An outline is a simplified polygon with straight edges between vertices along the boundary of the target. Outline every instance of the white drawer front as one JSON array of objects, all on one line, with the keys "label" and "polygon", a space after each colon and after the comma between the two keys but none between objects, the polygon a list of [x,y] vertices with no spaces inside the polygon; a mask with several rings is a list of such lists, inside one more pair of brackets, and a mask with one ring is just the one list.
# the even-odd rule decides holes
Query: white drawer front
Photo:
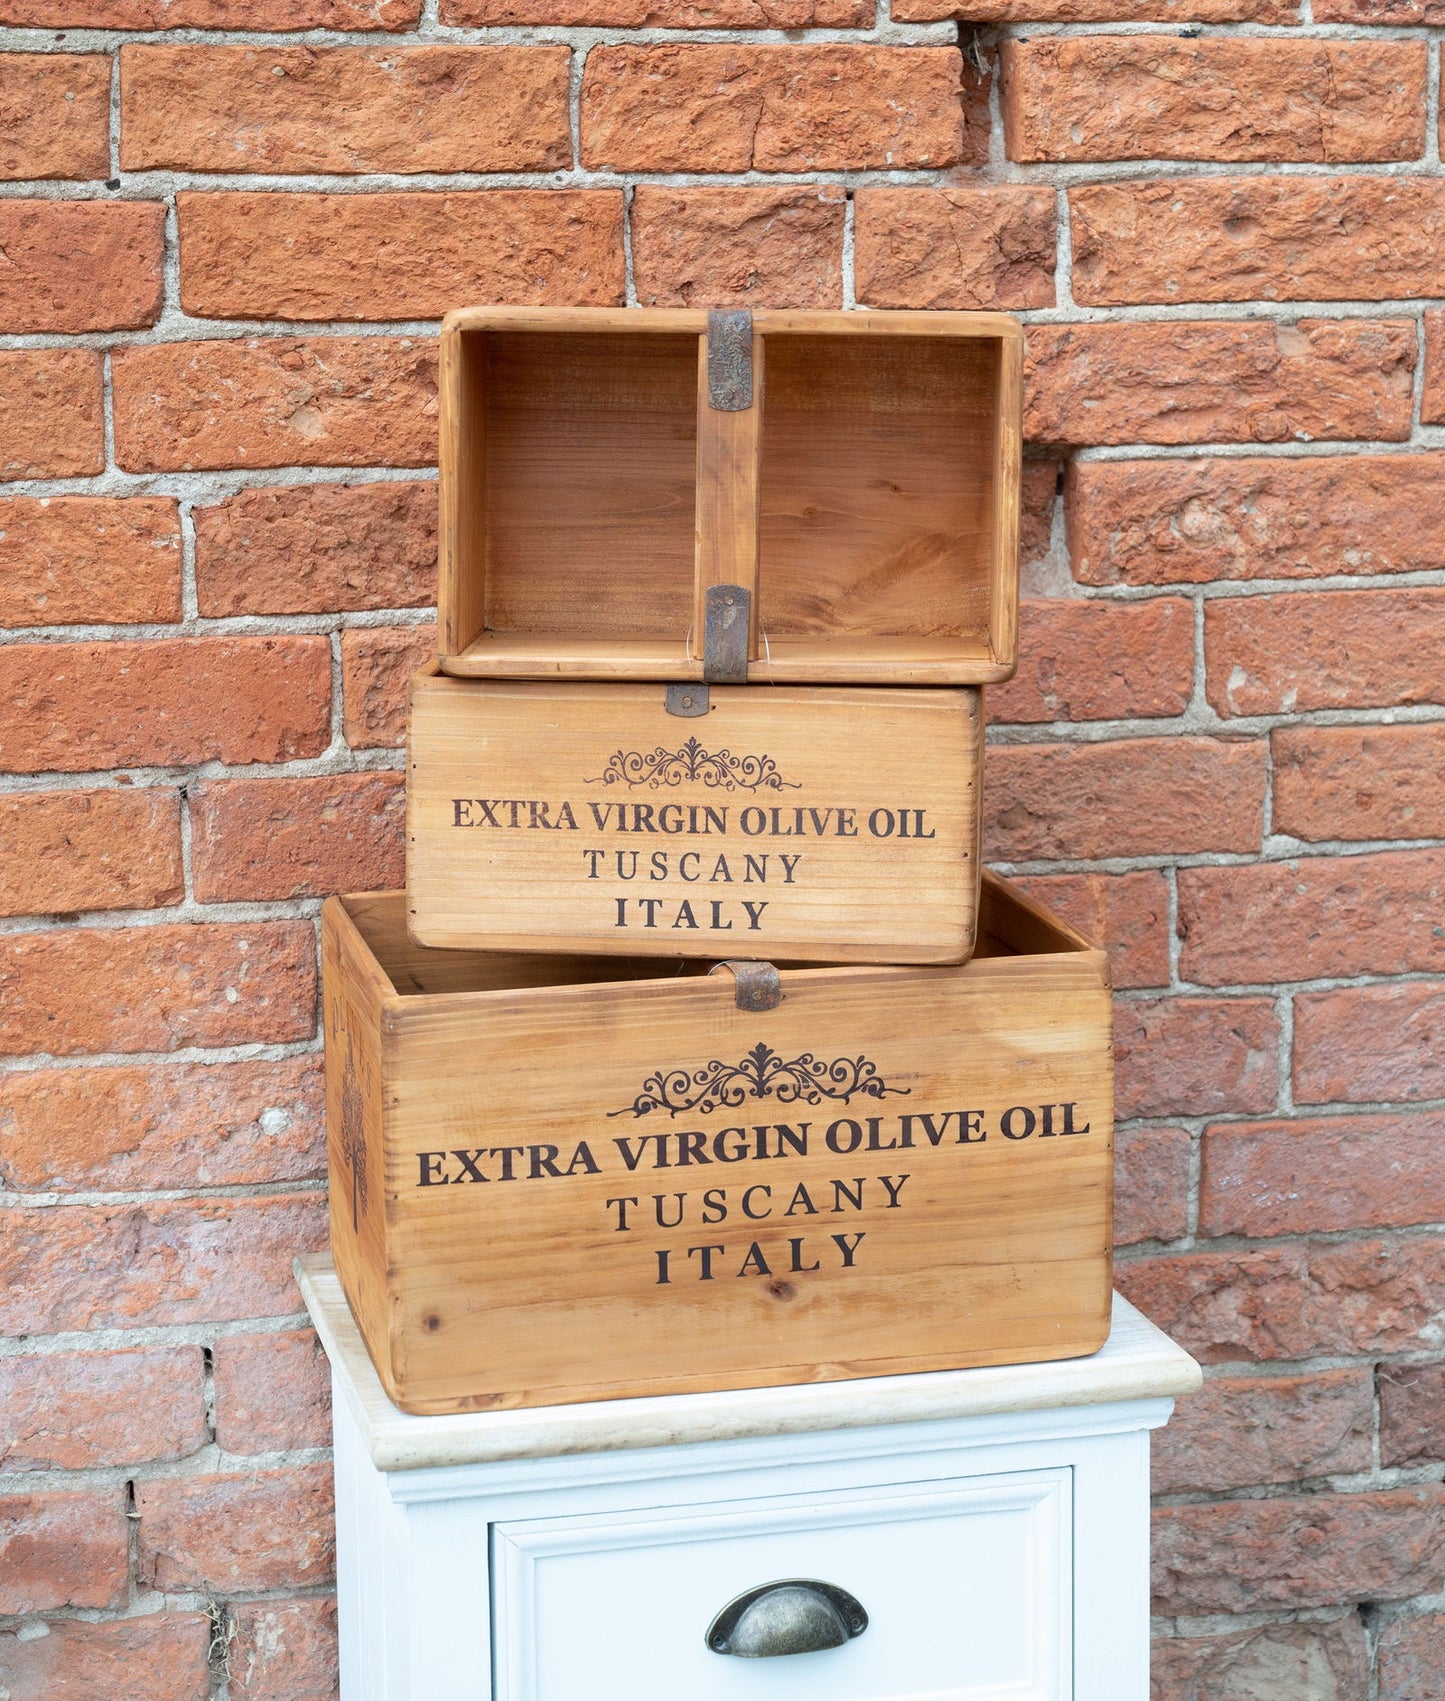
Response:
[{"label": "white drawer front", "polygon": [[[1006,1701],[1067,1701],[1071,1693],[1071,1471],[1062,1469],[968,1480],[909,1484],[647,1514],[602,1515],[498,1524],[493,1533],[497,1701]],[[869,1614],[868,1630],[842,1647],[786,1657],[745,1659],[714,1654],[704,1637],[713,1616],[735,1596],[776,1579],[827,1581],[854,1594]]]}]

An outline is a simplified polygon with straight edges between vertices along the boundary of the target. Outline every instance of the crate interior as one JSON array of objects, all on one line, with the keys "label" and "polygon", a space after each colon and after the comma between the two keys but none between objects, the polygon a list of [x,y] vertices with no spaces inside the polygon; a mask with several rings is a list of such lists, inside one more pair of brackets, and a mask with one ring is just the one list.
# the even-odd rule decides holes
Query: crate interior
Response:
[{"label": "crate interior", "polygon": [[[415,944],[408,936],[404,892],[351,895],[341,901],[395,992],[404,996],[632,981],[657,981],[706,974],[713,965],[708,960],[434,949]],[[993,877],[985,873],[976,959],[1088,950],[1088,943]],[[828,964],[779,962],[779,968],[825,968]],[[835,972],[857,974],[877,971],[854,967]]]},{"label": "crate interior", "polygon": [[849,644],[877,653],[946,652],[987,659],[995,549],[995,469],[1001,345],[997,338],[780,335],[768,337],[762,426],[759,606],[763,630],[791,655],[822,645]]},{"label": "crate interior", "polygon": [[544,335],[490,331],[471,333],[469,405],[480,417],[480,524],[472,534],[484,560],[470,564],[484,578],[483,636],[615,642],[661,640],[681,649],[692,614],[698,345],[695,335],[565,333]]}]

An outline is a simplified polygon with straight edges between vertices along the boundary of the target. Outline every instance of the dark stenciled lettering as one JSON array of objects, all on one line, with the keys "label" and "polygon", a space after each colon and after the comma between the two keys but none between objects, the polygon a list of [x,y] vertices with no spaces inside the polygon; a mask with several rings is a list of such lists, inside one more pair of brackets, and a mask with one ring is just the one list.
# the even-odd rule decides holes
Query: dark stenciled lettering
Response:
[{"label": "dark stenciled lettering", "polygon": [[615,1137],[614,1143],[629,1173],[641,1167],[656,1169],[713,1163],[732,1163],[748,1158],[764,1160],[807,1155],[810,1123],[801,1122],[795,1126],[786,1124],[755,1125],[750,1129],[731,1125],[710,1134],[698,1131]]},{"label": "dark stenciled lettering", "polygon": [[930,1113],[906,1113],[899,1116],[899,1145],[908,1150],[915,1146],[915,1124],[931,1147],[937,1148],[951,1132],[951,1125],[957,1123],[956,1144],[979,1143],[988,1137],[982,1127],[984,1113],[980,1111],[956,1111],[945,1112],[941,1117]]},{"label": "dark stenciled lettering", "polygon": [[571,804],[564,800],[558,803],[537,799],[507,799],[453,798],[453,827],[484,827],[537,830],[580,830]]},{"label": "dark stenciled lettering", "polygon": [[[825,1150],[840,1155],[972,1146],[990,1138],[984,1110],[952,1110],[945,1112],[902,1112],[893,1117],[839,1118],[817,1128],[809,1121],[687,1129],[612,1137],[602,1154],[628,1173],[709,1167],[807,1157]],[[415,1185],[423,1187],[556,1179],[601,1173],[603,1167],[588,1140],[567,1144],[533,1143],[419,1152]],[[740,1194],[718,1186],[704,1193],[703,1222],[722,1222],[737,1211],[752,1218],[806,1216],[847,1209],[893,1208],[909,1175],[788,1183],[754,1183],[746,1190],[751,1202],[745,1209],[738,1202]],[[1091,1134],[1092,1126],[1076,1100],[1006,1107],[995,1120],[998,1134],[1011,1143]],[[627,1228],[626,1211],[639,1203],[630,1196],[606,1202],[619,1213],[618,1228]],[[887,1205],[871,1194],[874,1179],[889,1193]],[[691,1200],[686,1192],[664,1197]]]},{"label": "dark stenciled lettering", "polygon": [[[687,1263],[675,1266],[680,1278],[685,1271],[700,1283],[725,1277],[771,1276],[777,1273],[810,1273],[821,1269],[824,1257],[844,1270],[855,1268],[858,1251],[867,1231],[851,1234],[833,1234],[810,1248],[805,1237],[787,1237],[785,1253],[771,1244],[756,1240],[749,1243],[735,1269],[723,1243],[691,1245],[684,1250]],[[654,1285],[673,1285],[673,1249],[653,1249],[658,1271]],[[811,1252],[814,1261],[805,1261]]]},{"label": "dark stenciled lettering", "polygon": [[517,1181],[524,1179],[563,1178],[577,1173],[598,1174],[601,1168],[586,1141],[575,1143],[566,1162],[561,1163],[561,1148],[551,1144],[418,1152],[419,1172],[417,1185],[426,1186]]},{"label": "dark stenciled lettering", "polygon": [[876,839],[933,840],[937,829],[927,823],[928,808],[884,804],[867,811],[860,828],[860,810],[857,806],[747,805],[731,817],[729,806],[672,801],[656,803],[618,801],[574,803],[566,799],[494,798],[452,798],[452,826],[535,831],[582,830],[579,814],[599,831],[643,835],[702,837],[730,834],[734,825],[744,837],[785,839],[871,836]]},{"label": "dark stenciled lettering", "polygon": [[604,1201],[615,1233],[628,1231],[649,1219],[658,1228],[674,1229],[690,1221],[699,1221],[705,1226],[714,1226],[738,1217],[754,1222],[772,1219],[901,1208],[901,1196],[909,1174],[796,1182],[791,1187],[755,1182],[743,1188],[710,1187],[695,1195],[687,1191],[653,1194],[644,1205],[641,1196],[617,1196]]},{"label": "dark stenciled lettering", "polygon": [[774,884],[793,885],[803,854],[744,853],[739,863],[736,852],[731,862],[726,855],[705,858],[698,850],[675,854],[662,848],[648,853],[636,850],[612,850],[588,847],[581,851],[587,880],[612,879],[629,882],[642,878],[655,883],[675,877],[686,883],[762,885],[770,881],[770,865]]},{"label": "dark stenciled lettering", "polygon": [[1022,1105],[1010,1107],[1003,1112],[999,1121],[1000,1132],[1009,1140],[1018,1141],[1037,1135],[1041,1138],[1086,1134],[1092,1130],[1089,1121],[1076,1126],[1075,1117],[1077,1106],[1076,1100],[1062,1103],[1042,1105],[1036,1108]]},{"label": "dark stenciled lettering", "polygon": [[721,932],[732,931],[736,922],[747,932],[760,932],[763,914],[769,906],[767,900],[756,901],[743,899],[737,908],[722,899],[698,900],[696,907],[691,899],[676,900],[647,897],[618,897],[613,900],[615,905],[615,928],[627,928],[635,925],[644,930],[703,930]]}]

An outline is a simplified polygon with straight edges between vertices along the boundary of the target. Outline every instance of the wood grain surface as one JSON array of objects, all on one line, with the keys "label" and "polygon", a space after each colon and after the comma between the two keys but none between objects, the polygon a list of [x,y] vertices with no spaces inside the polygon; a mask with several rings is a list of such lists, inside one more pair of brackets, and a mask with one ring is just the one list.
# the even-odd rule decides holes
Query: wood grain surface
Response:
[{"label": "wood grain surface", "polygon": [[983,717],[977,688],[711,687],[709,712],[695,719],[667,713],[663,685],[457,681],[428,671],[413,683],[408,761],[408,892],[412,934],[425,946],[721,957],[809,958],[844,962],[960,962],[972,950],[979,874],[979,786]]},{"label": "wood grain surface", "polygon": [[1001,881],[985,881],[980,954],[962,968],[784,968],[782,1004],[759,1014],[737,1008],[732,976],[679,972],[677,963],[593,957],[585,984],[576,958],[424,952],[408,940],[401,893],[329,900],[323,913],[332,1229],[338,1268],[385,1387],[405,1410],[433,1413],[1074,1357],[1095,1350],[1108,1334],[1112,1192],[1112,1070],[1107,966],[1103,954]]},{"label": "wood grain surface", "polygon": [[1007,315],[956,313],[759,312],[754,315],[752,407],[732,413],[709,406],[706,314],[688,310],[482,308],[450,314],[442,330],[439,660],[457,677],[691,680],[702,677],[701,600],[711,583],[755,587],[750,679],[764,682],[978,684],[1005,680],[1015,669],[1022,331]]}]

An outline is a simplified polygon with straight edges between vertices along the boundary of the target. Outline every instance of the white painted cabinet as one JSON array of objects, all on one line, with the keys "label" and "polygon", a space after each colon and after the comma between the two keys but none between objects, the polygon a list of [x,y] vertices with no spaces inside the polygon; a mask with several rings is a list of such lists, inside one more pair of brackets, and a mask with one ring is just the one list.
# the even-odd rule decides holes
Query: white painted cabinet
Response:
[{"label": "white painted cabinet", "polygon": [[[386,1401],[326,1260],[303,1260],[299,1277],[334,1371],[342,1701],[1147,1701],[1148,1434],[1200,1380],[1195,1363],[1119,1299],[1109,1344],[1092,1358],[1061,1363],[441,1418],[409,1418]],[[708,1632],[729,1602],[774,1583],[827,1585],[824,1591],[768,1597],[731,1639],[770,1648],[833,1637],[840,1645],[753,1657],[713,1651]],[[867,1627],[854,1633],[839,1602],[849,1596]]]}]

